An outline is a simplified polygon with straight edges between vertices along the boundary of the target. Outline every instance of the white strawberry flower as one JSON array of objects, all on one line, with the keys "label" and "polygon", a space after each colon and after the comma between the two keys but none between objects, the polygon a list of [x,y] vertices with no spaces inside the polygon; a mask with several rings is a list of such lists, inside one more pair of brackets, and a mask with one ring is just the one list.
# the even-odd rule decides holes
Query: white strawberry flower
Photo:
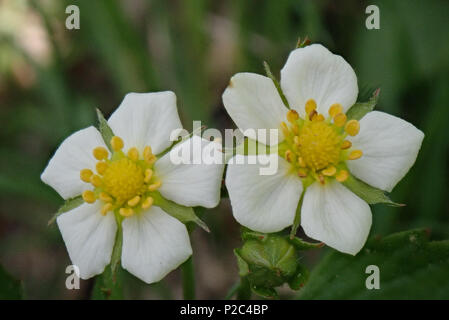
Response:
[{"label": "white strawberry flower", "polygon": [[[170,160],[170,153],[166,153],[159,158],[155,157],[171,146],[170,135],[172,131],[182,127],[177,111],[175,93],[167,91],[154,93],[129,93],[107,122],[115,135],[110,142],[110,152],[100,132],[92,126],[76,132],[64,140],[42,174],[41,179],[56,190],[65,200],[81,195],[84,200],[83,204],[58,216],[57,222],[73,264],[79,267],[81,278],[86,279],[101,273],[110,262],[118,227],[123,229],[121,265],[130,272],[149,284],[158,281],[186,260],[192,253],[188,233],[184,224],[154,204],[155,193],[182,206],[200,206],[211,208],[219,203],[223,164],[173,164]],[[175,146],[172,151],[188,146],[193,142],[206,146],[209,142],[197,136],[193,137]]]},{"label": "white strawberry flower", "polygon": [[382,112],[374,111],[368,113],[359,121],[347,118],[346,113],[356,101],[358,94],[357,78],[352,68],[341,56],[335,55],[321,45],[314,44],[291,52],[281,74],[280,86],[291,109],[285,106],[277,89],[270,78],[252,73],[241,73],[234,75],[223,95],[223,103],[231,118],[243,132],[248,129],[280,129],[279,140],[268,143],[278,147],[278,171],[273,175],[259,175],[259,164],[248,164],[251,156],[236,155],[247,159],[236,159],[228,165],[226,180],[234,216],[239,223],[255,231],[270,233],[279,231],[293,224],[297,207],[302,204],[300,223],[308,237],[319,240],[340,251],[354,255],[363,247],[370,230],[372,219],[369,205],[342,184],[352,175],[373,187],[389,192],[403,178],[415,161],[424,136],[422,132],[406,121]]}]

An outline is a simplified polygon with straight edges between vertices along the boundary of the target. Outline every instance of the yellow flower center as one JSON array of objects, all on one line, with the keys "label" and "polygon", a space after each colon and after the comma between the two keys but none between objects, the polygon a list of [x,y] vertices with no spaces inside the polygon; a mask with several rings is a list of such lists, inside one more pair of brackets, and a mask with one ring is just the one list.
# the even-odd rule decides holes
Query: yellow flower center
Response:
[{"label": "yellow flower center", "polygon": [[341,105],[337,103],[330,106],[327,119],[324,115],[317,113],[315,101],[311,99],[306,102],[305,107],[306,115],[305,119],[300,118],[298,113],[294,110],[289,110],[287,114],[288,125],[284,122],[280,123],[286,140],[279,147],[279,154],[292,164],[292,168],[298,175],[301,179],[309,179],[305,182],[312,183],[315,179],[324,185],[326,179],[333,178],[340,182],[344,181],[349,177],[349,173],[345,164],[346,160],[354,160],[360,158],[363,154],[361,150],[351,150],[352,145],[350,141],[345,139],[348,135],[353,136],[359,133],[360,126],[357,120],[347,120],[346,115],[342,111],[343,109]]},{"label": "yellow flower center", "polygon": [[153,153],[150,146],[146,146],[141,157],[138,150],[134,147],[130,148],[126,154],[122,151],[124,144],[121,138],[114,136],[111,140],[112,153],[110,156],[107,149],[103,147],[96,147],[93,151],[93,155],[98,161],[96,165],[96,174],[89,169],[83,169],[80,173],[80,177],[82,181],[92,184],[94,190],[88,190],[83,192],[82,196],[85,202],[89,203],[93,203],[98,200],[103,202],[101,212],[104,216],[110,211],[123,217],[128,217],[142,210],[150,208],[154,201],[151,194],[161,186],[161,181],[157,179],[153,173],[153,165],[157,159]]}]

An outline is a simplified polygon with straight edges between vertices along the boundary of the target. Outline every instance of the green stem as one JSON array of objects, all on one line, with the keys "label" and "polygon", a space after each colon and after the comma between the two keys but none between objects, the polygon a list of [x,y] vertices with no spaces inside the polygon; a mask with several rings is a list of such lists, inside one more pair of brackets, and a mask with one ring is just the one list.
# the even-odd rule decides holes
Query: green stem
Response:
[{"label": "green stem", "polygon": [[250,300],[251,298],[251,290],[249,282],[245,277],[242,277],[241,280],[237,293],[237,300]]},{"label": "green stem", "polygon": [[193,259],[191,256],[181,267],[182,272],[183,294],[185,300],[194,300],[195,298],[195,281],[194,272]]}]

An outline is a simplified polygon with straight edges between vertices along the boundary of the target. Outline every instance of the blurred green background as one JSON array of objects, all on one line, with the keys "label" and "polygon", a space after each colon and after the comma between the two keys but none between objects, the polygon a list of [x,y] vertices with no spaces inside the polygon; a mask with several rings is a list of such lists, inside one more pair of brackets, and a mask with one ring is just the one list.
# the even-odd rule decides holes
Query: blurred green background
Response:
[{"label": "blurred green background", "polygon": [[[373,207],[374,222],[371,235],[382,235],[417,227],[429,227],[435,239],[449,238],[448,186],[449,104],[449,1],[394,0],[376,1],[290,0],[278,1],[256,0],[228,1],[194,0],[185,1],[115,0],[38,1],[0,0],[0,263],[9,273],[22,280],[27,299],[88,298],[94,281],[82,281],[81,290],[65,290],[65,267],[71,263],[56,225],[47,227],[47,222],[62,203],[58,194],[40,181],[39,176],[57,146],[71,132],[95,123],[95,108],[100,108],[107,117],[119,104],[126,93],[171,90],[177,93],[179,110],[185,127],[191,129],[193,120],[202,120],[206,126],[223,129],[234,127],[222,106],[221,95],[233,73],[244,71],[263,73],[262,61],[267,60],[276,76],[300,36],[322,43],[334,52],[343,56],[354,68],[358,76],[361,99],[366,99],[375,88],[381,87],[380,101],[377,108],[403,118],[423,130],[426,136],[416,164],[391,195],[395,201],[407,204],[404,208]],[[232,217],[228,201],[224,199],[218,208],[206,211],[203,218],[213,231],[209,234],[197,229],[192,235],[198,298],[223,298],[227,290],[237,278],[237,267],[231,250],[240,245],[239,227]],[[148,286],[126,274],[125,293],[126,298],[182,298],[180,274],[176,270],[159,284]],[[81,29],[69,31],[65,27],[65,7],[74,3],[80,7]],[[380,30],[367,30],[365,9],[368,4],[377,4],[380,10]],[[307,264],[314,265],[320,254],[315,252],[304,257]]]}]

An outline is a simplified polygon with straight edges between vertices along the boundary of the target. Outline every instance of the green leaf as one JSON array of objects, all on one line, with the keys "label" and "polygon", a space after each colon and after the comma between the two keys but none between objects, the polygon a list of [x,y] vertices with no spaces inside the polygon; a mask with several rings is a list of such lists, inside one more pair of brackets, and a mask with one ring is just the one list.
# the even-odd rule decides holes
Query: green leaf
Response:
[{"label": "green leaf", "polygon": [[92,300],[119,300],[123,299],[123,293],[122,282],[124,271],[121,267],[118,267],[114,275],[112,273],[112,269],[109,264],[105,269],[103,273],[95,278],[95,284],[92,293]]},{"label": "green leaf", "polygon": [[266,74],[273,82],[283,102],[286,107],[290,109],[288,102],[280,86],[279,82],[276,78],[272,73],[270,68],[267,62],[265,60],[263,63]]},{"label": "green leaf", "polygon": [[239,249],[234,249],[234,255],[235,255],[237,259],[237,263],[239,270],[239,274],[242,278],[243,277],[249,274],[249,267],[245,260],[240,256],[240,252]]},{"label": "green leaf", "polygon": [[117,266],[119,265],[121,257],[123,240],[123,232],[121,222],[118,222],[118,229],[116,235],[115,241],[111,257],[111,261],[110,265],[111,269],[111,276],[114,278],[116,276]]},{"label": "green leaf", "polygon": [[98,128],[100,132],[105,143],[110,151],[112,151],[112,148],[110,142],[114,134],[112,130],[109,126],[107,121],[104,117],[102,113],[99,109],[96,109],[98,119],[99,123],[98,124]]},{"label": "green leaf", "polygon": [[343,184],[358,196],[369,204],[375,204],[380,203],[387,204],[393,206],[404,206],[404,204],[399,204],[394,202],[386,195],[384,191],[371,186],[360,180],[351,175]]},{"label": "green leaf", "polygon": [[154,205],[158,206],[167,213],[180,221],[185,224],[189,222],[193,222],[195,223],[207,232],[211,232],[210,231],[206,224],[195,214],[193,208],[180,205],[172,201],[166,199],[162,197],[162,196],[159,192],[150,193],[154,200]]},{"label": "green leaf", "polygon": [[[355,256],[349,255],[334,251],[325,257],[311,273],[310,279],[297,297],[301,299],[435,299],[447,299],[449,295],[449,283],[448,279],[449,261],[449,240],[441,241],[429,241],[429,232],[425,230],[411,230],[390,235],[383,239],[375,238],[368,242],[364,249]],[[365,271],[370,264],[379,267],[379,289],[367,289],[366,285],[367,279],[373,273]]]},{"label": "green leaf", "polygon": [[17,300],[23,298],[23,290],[21,281],[14,279],[0,264],[0,300]]},{"label": "green leaf", "polygon": [[48,226],[49,226],[55,222],[58,216],[64,213],[76,208],[81,205],[84,201],[81,195],[76,197],[72,198],[65,201],[65,202],[48,222]]},{"label": "green leaf", "polygon": [[352,119],[359,120],[363,118],[366,114],[374,109],[378,101],[380,91],[380,87],[376,90],[375,90],[372,96],[369,100],[368,102],[358,102],[353,105],[348,111],[346,114],[348,119]]}]

